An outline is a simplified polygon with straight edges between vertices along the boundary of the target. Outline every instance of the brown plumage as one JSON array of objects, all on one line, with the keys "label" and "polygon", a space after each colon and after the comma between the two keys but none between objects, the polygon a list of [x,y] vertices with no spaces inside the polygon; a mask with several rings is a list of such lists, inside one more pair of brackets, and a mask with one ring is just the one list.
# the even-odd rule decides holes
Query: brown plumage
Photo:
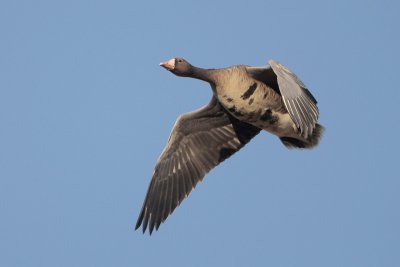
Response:
[{"label": "brown plumage", "polygon": [[158,160],[136,226],[137,230],[142,224],[144,233],[148,226],[150,235],[154,229],[158,229],[160,225],[188,195],[198,182],[202,180],[207,172],[239,150],[261,131],[265,130],[279,137],[285,146],[291,148],[311,148],[317,145],[323,132],[323,127],[317,123],[319,113],[316,100],[301,81],[285,67],[276,61],[270,61],[270,66],[254,67],[240,65],[222,69],[203,69],[195,67],[182,58],[175,58],[159,64],[178,76],[195,78],[209,82],[213,91],[213,96],[209,104],[195,111],[182,115],[177,119],[167,144]]}]

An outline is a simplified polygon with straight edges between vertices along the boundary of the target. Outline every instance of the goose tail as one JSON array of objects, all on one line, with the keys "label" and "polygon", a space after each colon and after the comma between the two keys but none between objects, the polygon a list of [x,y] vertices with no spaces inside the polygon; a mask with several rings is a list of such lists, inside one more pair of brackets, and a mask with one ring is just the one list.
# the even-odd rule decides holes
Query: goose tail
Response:
[{"label": "goose tail", "polygon": [[306,139],[299,139],[291,137],[280,137],[280,139],[284,145],[288,148],[293,149],[291,148],[304,149],[310,149],[316,147],[319,143],[324,131],[324,127],[321,125],[317,123],[315,127],[311,136]]}]

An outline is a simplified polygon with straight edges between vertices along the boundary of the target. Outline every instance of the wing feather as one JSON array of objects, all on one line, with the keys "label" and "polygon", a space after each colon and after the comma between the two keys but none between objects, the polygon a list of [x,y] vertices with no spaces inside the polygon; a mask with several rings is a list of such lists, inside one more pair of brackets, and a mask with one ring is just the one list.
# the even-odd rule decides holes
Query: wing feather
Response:
[{"label": "wing feather", "polygon": [[317,102],[301,80],[292,72],[287,68],[278,62],[270,59],[269,63],[277,77],[278,85],[285,105],[291,117],[300,131],[302,136],[306,138],[311,135],[318,119],[319,113],[317,105]]},{"label": "wing feather", "polygon": [[287,68],[278,62],[273,60],[269,61],[270,66],[252,67],[246,67],[248,74],[252,77],[264,83],[282,96],[283,102],[291,118],[299,130],[302,136],[307,139],[308,136],[312,135],[314,129],[319,116],[319,113],[316,100],[300,79],[292,72]]},{"label": "wing feather", "polygon": [[253,137],[259,133],[260,129],[245,123],[239,121],[228,114],[221,106],[214,96],[210,103],[206,106],[196,111],[191,112],[179,117],[175,124],[166,146],[157,162],[136,226],[137,230],[141,225],[144,233],[148,227],[150,235],[154,229],[158,229],[160,225],[188,195],[197,183],[203,179],[206,173],[247,144]]}]

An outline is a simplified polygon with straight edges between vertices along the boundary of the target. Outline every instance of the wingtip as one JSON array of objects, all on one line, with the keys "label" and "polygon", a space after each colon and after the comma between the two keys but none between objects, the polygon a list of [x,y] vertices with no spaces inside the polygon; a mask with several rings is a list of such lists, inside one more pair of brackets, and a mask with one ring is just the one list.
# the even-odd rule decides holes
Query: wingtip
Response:
[{"label": "wingtip", "polygon": [[[141,228],[142,234],[145,234],[147,229],[147,225],[144,225],[143,223],[143,227],[141,223],[137,224],[136,224],[135,228],[135,232],[137,230],[142,226],[142,230]],[[149,229],[149,234],[151,235],[153,230],[150,228]]]},{"label": "wingtip", "polygon": [[142,214],[141,214],[138,219],[135,226],[135,231],[141,227],[139,226],[141,226],[143,221],[143,217]]},{"label": "wingtip", "polygon": [[135,231],[139,229],[141,225],[142,224],[138,222],[135,226]]},{"label": "wingtip", "polygon": [[149,235],[151,236],[154,229],[154,226],[150,226],[149,229]]},{"label": "wingtip", "polygon": [[267,62],[272,66],[272,65],[276,65],[279,63],[273,59],[271,59]]}]

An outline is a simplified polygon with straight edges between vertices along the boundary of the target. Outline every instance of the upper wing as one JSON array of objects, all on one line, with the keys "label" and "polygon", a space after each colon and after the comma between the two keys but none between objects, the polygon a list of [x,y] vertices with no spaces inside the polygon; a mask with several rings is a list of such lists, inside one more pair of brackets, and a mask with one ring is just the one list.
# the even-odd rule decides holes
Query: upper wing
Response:
[{"label": "upper wing", "polygon": [[279,89],[281,95],[286,108],[290,116],[296,125],[300,130],[302,136],[306,138],[310,135],[312,135],[313,130],[317,121],[319,114],[317,102],[310,92],[297,76],[284,66],[278,62],[270,59],[269,63],[271,67],[267,66],[263,67],[247,67],[248,73],[254,78],[263,82],[273,89],[275,90]]},{"label": "upper wing", "polygon": [[144,233],[148,225],[150,234],[151,234],[154,228],[158,229],[159,225],[166,219],[183,200],[203,177],[209,171],[217,165],[240,149],[256,135],[260,132],[260,129],[248,124],[239,121],[226,113],[214,96],[210,103],[206,106],[198,110],[183,115],[178,118],[175,124],[167,144],[162,153],[156,165],[139,218],[136,225],[137,230],[142,224]]}]

